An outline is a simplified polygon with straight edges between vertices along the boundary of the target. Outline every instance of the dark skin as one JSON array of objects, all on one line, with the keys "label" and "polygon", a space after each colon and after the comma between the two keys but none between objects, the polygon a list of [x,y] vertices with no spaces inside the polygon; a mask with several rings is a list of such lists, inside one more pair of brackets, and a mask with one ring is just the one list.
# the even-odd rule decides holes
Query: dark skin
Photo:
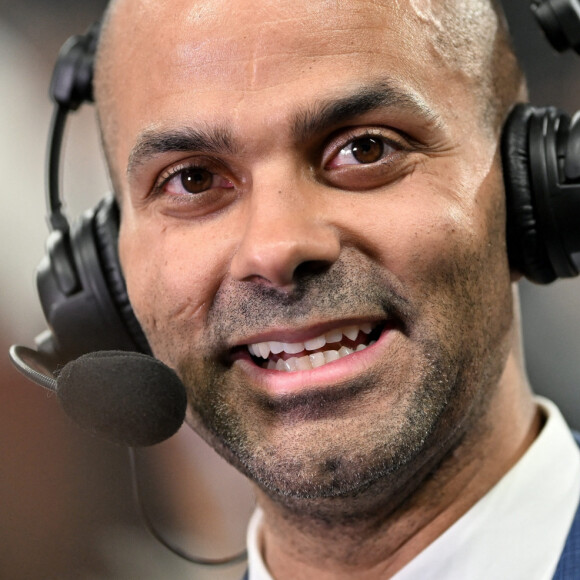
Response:
[{"label": "dark skin", "polygon": [[[118,0],[111,12],[97,66],[96,93],[107,152],[122,207],[120,254],[132,303],[156,355],[179,372],[187,387],[190,403],[188,422],[220,453],[252,479],[266,520],[260,537],[266,562],[275,578],[385,578],[395,573],[479,500],[522,455],[541,425],[522,366],[519,351],[516,296],[506,255],[503,186],[498,154],[499,121],[522,92],[516,66],[502,77],[489,71],[503,43],[496,16],[485,2],[472,2],[476,20],[442,2],[232,2],[179,0],[170,3]],[[342,346],[363,344],[364,349],[309,369],[267,369],[254,354],[264,343],[307,344],[346,328],[357,328],[353,344],[342,335]],[[459,59],[442,32],[451,24],[472,28],[478,41]],[[131,44],[122,44],[130,27]]]}]

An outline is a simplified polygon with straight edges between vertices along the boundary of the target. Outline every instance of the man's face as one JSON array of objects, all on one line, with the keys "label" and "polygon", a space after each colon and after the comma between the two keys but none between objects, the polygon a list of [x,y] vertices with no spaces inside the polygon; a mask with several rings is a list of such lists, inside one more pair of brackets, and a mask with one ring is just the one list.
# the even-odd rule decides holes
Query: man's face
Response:
[{"label": "man's face", "polygon": [[458,438],[484,416],[507,356],[511,324],[510,276],[505,253],[503,197],[495,137],[484,126],[472,79],[435,43],[437,20],[420,2],[386,2],[174,0],[170,2],[122,1],[111,30],[120,51],[110,64],[107,81],[109,105],[103,119],[113,165],[121,177],[122,218],[120,253],[132,303],[157,357],[178,370],[188,389],[191,424],[228,458],[271,492],[298,497],[329,496],[358,490],[391,472],[394,484],[403,465],[410,474],[440,459]]}]

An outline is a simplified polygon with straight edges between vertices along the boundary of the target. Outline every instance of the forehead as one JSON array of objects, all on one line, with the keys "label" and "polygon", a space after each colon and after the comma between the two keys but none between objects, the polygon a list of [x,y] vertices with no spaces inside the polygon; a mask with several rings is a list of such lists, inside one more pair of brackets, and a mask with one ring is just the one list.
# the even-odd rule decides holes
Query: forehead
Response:
[{"label": "forehead", "polygon": [[385,29],[413,29],[418,20],[424,25],[437,25],[438,19],[432,10],[430,0],[408,0],[379,2],[366,0],[182,0],[118,0],[114,12],[122,37],[132,44],[142,38],[150,46],[163,44],[165,48],[175,47],[175,56],[188,59],[199,54],[192,51],[193,45],[200,51],[209,46],[218,50],[224,50],[224,57],[236,56],[241,48],[240,58],[263,48],[278,46],[281,57],[285,49],[291,46],[293,55],[307,54],[315,47],[321,48],[333,42],[329,35],[352,36],[345,50],[362,42],[382,36]]},{"label": "forehead", "polygon": [[[388,43],[398,42],[397,51],[401,56],[416,47],[418,32],[416,26],[418,19],[424,32],[430,24],[424,13],[398,7],[398,3],[388,2],[384,4],[359,0],[347,2],[334,0],[255,1],[237,0],[174,0],[170,1],[120,0],[113,23],[113,36],[120,51],[127,58],[117,60],[127,69],[134,65],[131,76],[137,78],[139,71],[145,76],[155,69],[156,80],[177,83],[198,75],[205,82],[223,83],[227,79],[229,90],[260,90],[278,84],[281,71],[285,76],[294,74],[307,75],[316,64],[316,75],[325,66],[332,70],[340,57],[352,57],[361,66],[375,59],[377,55],[393,49]],[[146,70],[138,70],[136,64],[148,63]]]},{"label": "forehead", "polygon": [[429,0],[402,0],[396,1],[344,0],[118,0],[109,31],[111,45],[107,84],[116,118],[124,121],[115,123],[120,140],[160,123],[175,123],[190,120],[211,122],[220,117],[231,123],[255,122],[258,112],[262,121],[276,123],[299,101],[306,102],[320,97],[329,99],[336,92],[353,91],[359,83],[377,82],[379,78],[388,78],[393,85],[423,101],[439,102],[440,107],[455,101],[454,91],[465,91],[465,78],[434,39],[440,36],[440,20]]}]

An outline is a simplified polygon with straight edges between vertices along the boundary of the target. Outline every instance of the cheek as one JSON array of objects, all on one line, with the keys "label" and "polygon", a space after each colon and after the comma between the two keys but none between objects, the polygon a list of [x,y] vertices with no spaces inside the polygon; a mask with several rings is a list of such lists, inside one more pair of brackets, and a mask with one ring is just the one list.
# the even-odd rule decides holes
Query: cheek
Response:
[{"label": "cheek", "polygon": [[473,218],[455,203],[451,203],[445,198],[422,194],[419,190],[412,188],[400,196],[394,196],[387,200],[381,212],[379,203],[375,202],[368,207],[366,212],[360,212],[352,222],[358,226],[351,229],[351,237],[356,245],[361,248],[390,272],[406,287],[414,287],[443,272],[458,266],[458,262],[466,260],[469,253],[478,251],[477,246],[486,244],[476,230],[477,224],[472,223]]},{"label": "cheek", "polygon": [[[409,276],[419,280],[415,286],[422,295],[417,296],[434,315],[438,326],[458,341],[458,348],[463,341],[472,341],[484,350],[495,344],[503,343],[509,336],[512,314],[511,278],[507,256],[505,233],[505,205],[502,185],[497,173],[489,173],[480,181],[467,181],[454,188],[453,196],[424,203],[423,212],[417,218],[415,237],[422,239],[421,250],[415,253],[412,261],[404,265]],[[430,227],[422,223],[423,217]],[[407,238],[410,247],[413,241]]]},{"label": "cheek", "polygon": [[350,234],[355,243],[390,272],[424,313],[429,310],[440,318],[463,316],[461,324],[466,325],[475,318],[469,314],[501,313],[511,301],[510,277],[505,240],[505,213],[501,175],[495,170],[483,171],[478,175],[458,175],[456,163],[454,174],[451,167],[444,167],[438,171],[415,173],[399,186],[374,197],[362,198],[350,208],[351,229]]},{"label": "cheek", "polygon": [[186,229],[170,231],[166,228],[141,226],[137,229],[128,225],[121,228],[119,243],[120,257],[132,306],[156,356],[172,366],[179,358],[181,345],[185,348],[190,348],[192,343],[199,342],[208,309],[223,277],[223,268],[219,258],[222,253],[207,235],[200,238]]},{"label": "cheek", "polygon": [[392,210],[395,218],[389,221],[393,240],[398,240],[399,255],[392,256],[394,271],[402,270],[408,279],[435,277],[454,271],[463,271],[466,277],[509,279],[505,238],[505,206],[501,175],[494,166],[480,172],[474,171],[462,175],[452,163],[444,164],[437,173],[425,174],[410,180],[405,191],[396,197]]}]

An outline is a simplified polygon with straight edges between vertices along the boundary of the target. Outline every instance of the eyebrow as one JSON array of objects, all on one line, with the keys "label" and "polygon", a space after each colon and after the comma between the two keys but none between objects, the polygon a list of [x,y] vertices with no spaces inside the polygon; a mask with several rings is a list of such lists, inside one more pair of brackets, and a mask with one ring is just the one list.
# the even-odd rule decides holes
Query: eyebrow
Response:
[{"label": "eyebrow", "polygon": [[229,130],[223,127],[210,130],[196,129],[189,127],[159,131],[151,129],[145,131],[138,137],[137,141],[130,154],[127,170],[127,174],[130,174],[149,160],[161,154],[175,152],[197,152],[211,154],[225,153],[234,154],[236,149]]},{"label": "eyebrow", "polygon": [[324,100],[298,113],[295,118],[293,130],[294,137],[298,142],[307,140],[314,135],[339,124],[374,111],[387,108],[394,108],[408,112],[420,118],[427,124],[437,126],[441,124],[441,119],[426,103],[415,94],[401,90],[388,81],[382,80],[369,85],[363,85],[348,95],[335,99]]},{"label": "eyebrow", "polygon": [[[370,84],[362,85],[349,94],[336,98],[321,99],[310,106],[299,109],[293,117],[292,134],[297,143],[306,141],[314,135],[326,131],[335,126],[376,110],[391,108],[407,111],[430,125],[440,125],[441,118],[421,99],[415,94],[401,90],[388,81],[381,80]],[[140,135],[130,154],[127,172],[128,176],[152,158],[165,153],[178,152],[193,152],[211,154],[236,154],[239,150],[229,129],[223,126],[209,129],[198,129],[191,127],[164,130],[148,129]]]}]

